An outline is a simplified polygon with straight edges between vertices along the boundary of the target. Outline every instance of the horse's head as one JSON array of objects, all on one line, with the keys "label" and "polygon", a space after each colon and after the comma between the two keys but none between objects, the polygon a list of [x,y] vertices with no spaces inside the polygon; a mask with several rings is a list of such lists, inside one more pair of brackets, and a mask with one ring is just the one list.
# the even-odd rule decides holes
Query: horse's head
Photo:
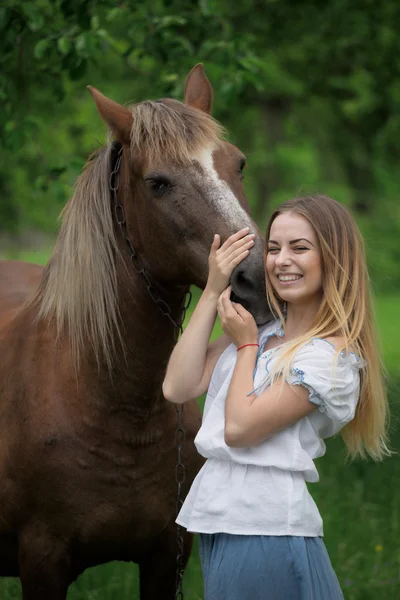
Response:
[{"label": "horse's head", "polygon": [[244,190],[242,173],[246,160],[240,149],[222,140],[222,127],[210,116],[213,91],[201,64],[191,70],[186,80],[184,103],[169,99],[139,103],[128,109],[110,100],[94,89],[90,88],[101,116],[123,147],[120,192],[125,209],[129,236],[149,271],[160,282],[171,285],[195,284],[203,289],[208,276],[208,256],[214,233],[220,234],[222,243],[229,235],[247,226],[256,234],[256,242],[249,255],[234,271],[231,282],[234,295],[254,316],[260,324],[270,317],[265,294],[264,259],[264,241],[257,226],[249,215],[249,206]]}]

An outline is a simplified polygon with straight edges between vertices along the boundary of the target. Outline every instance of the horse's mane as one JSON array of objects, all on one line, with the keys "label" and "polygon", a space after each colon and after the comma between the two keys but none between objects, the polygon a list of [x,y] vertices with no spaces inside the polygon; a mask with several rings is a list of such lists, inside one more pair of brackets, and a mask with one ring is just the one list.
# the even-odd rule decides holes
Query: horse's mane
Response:
[{"label": "horse's mane", "polygon": [[[75,191],[61,214],[62,224],[51,259],[46,267],[34,300],[39,302],[38,319],[55,320],[58,336],[65,330],[68,334],[74,364],[78,365],[84,344],[91,343],[99,364],[102,357],[111,368],[116,339],[122,340],[119,318],[116,261],[117,246],[113,223],[110,200],[109,177],[114,148],[111,143],[92,155],[76,183]],[[208,115],[177,101],[176,100],[148,101],[132,106],[133,123],[131,133],[131,152],[133,157],[145,155],[150,161],[157,160],[186,164],[205,148],[219,145],[223,132],[222,126]]]},{"label": "horse's mane", "polygon": [[222,126],[208,114],[175,100],[169,99],[158,101],[148,101],[132,106],[133,120],[131,132],[131,148],[132,156],[145,156],[150,162],[169,161],[185,164],[189,163],[205,148],[218,144],[223,137],[224,131]]}]

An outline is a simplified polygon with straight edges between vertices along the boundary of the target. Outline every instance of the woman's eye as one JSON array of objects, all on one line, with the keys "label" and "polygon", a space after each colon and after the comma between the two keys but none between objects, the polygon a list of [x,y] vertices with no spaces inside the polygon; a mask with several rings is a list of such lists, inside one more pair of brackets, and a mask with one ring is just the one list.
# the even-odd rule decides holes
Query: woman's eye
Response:
[{"label": "woman's eye", "polygon": [[296,251],[301,251],[308,250],[308,248],[306,247],[298,247],[300,246],[296,247],[295,248]]},{"label": "woman's eye", "polygon": [[270,253],[274,253],[279,252],[279,248],[275,248],[271,247],[270,249],[269,247],[267,252]]}]

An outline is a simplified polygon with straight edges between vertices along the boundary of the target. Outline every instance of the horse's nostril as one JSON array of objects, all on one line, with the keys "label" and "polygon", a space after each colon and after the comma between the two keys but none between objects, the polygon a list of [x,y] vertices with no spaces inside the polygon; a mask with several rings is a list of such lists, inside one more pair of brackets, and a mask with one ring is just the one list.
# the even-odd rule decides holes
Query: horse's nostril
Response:
[{"label": "horse's nostril", "polygon": [[254,292],[255,288],[254,284],[250,278],[246,274],[244,270],[238,270],[233,273],[232,280],[232,287],[235,294],[239,296],[243,296],[243,291],[246,295],[250,292]]},{"label": "horse's nostril", "polygon": [[247,280],[245,273],[243,271],[239,271],[236,278],[237,283],[241,284],[245,284],[246,286]]}]

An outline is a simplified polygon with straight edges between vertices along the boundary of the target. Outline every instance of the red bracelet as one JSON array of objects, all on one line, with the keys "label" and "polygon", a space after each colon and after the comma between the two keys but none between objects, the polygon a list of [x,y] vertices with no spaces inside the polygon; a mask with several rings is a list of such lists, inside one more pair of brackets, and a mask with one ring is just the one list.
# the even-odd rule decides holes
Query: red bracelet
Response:
[{"label": "red bracelet", "polygon": [[239,351],[243,348],[249,346],[255,346],[259,347],[259,344],[257,343],[248,343],[250,344],[245,344],[237,348],[237,351]]}]

